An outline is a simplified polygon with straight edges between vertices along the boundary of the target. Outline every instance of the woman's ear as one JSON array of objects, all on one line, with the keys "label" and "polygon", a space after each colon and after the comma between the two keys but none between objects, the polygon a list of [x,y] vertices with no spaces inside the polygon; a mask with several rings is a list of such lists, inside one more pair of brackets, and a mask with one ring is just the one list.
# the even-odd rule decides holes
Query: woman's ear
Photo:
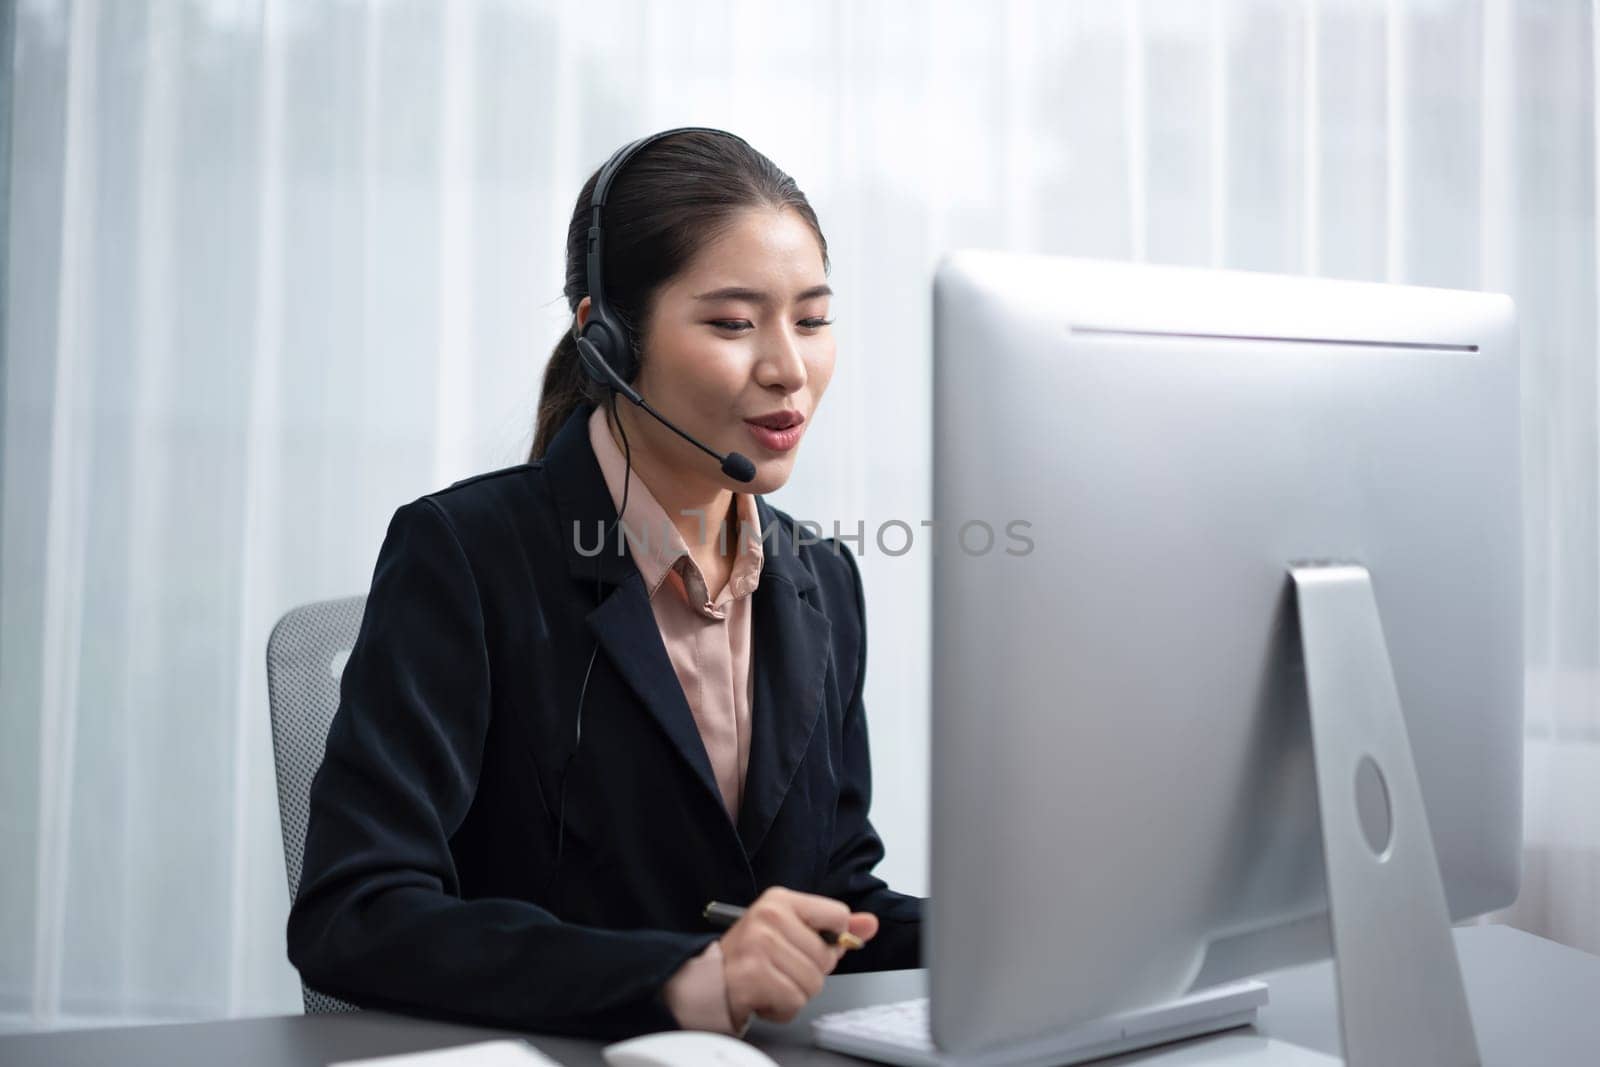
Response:
[{"label": "woman's ear", "polygon": [[591,306],[591,300],[589,296],[584,296],[580,301],[575,312],[575,319],[577,332],[581,334],[583,329],[586,324]]}]

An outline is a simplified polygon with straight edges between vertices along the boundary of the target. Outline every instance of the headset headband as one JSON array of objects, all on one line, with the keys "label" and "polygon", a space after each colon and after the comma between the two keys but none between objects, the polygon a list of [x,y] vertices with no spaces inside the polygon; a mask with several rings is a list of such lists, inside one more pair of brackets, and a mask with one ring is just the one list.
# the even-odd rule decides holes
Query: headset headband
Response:
[{"label": "headset headband", "polygon": [[587,279],[592,315],[600,308],[610,312],[604,297],[603,280],[603,214],[610,188],[617,176],[634,155],[659,139],[682,132],[703,132],[732,137],[746,143],[737,135],[722,129],[699,126],[684,126],[656,132],[629,143],[616,151],[599,172],[591,196],[591,223],[587,238],[586,263]]}]

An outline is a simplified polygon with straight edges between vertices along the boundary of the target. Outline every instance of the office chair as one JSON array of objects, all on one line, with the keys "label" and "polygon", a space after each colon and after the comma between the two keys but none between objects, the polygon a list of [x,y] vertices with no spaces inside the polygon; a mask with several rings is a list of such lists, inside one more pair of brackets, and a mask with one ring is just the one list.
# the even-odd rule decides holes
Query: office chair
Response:
[{"label": "office chair", "polygon": [[[290,896],[293,901],[301,877],[311,783],[322,761],[329,727],[339,703],[339,678],[359,631],[366,599],[365,595],[301,605],[285,614],[273,628],[267,646],[267,675],[281,824]],[[357,1007],[313,989],[301,981],[307,1015],[356,1011]]]}]

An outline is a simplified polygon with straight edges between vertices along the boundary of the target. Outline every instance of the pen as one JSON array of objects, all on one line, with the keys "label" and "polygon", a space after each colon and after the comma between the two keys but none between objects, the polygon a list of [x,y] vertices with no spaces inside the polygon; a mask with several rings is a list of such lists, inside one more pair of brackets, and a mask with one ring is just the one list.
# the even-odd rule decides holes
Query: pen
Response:
[{"label": "pen", "polygon": [[[703,912],[703,917],[710,923],[724,929],[732,926],[746,912],[744,907],[714,901],[707,904]],[[838,933],[831,930],[820,930],[819,935],[829,945],[840,945],[847,949],[860,949],[865,944],[857,936],[848,932]]]}]

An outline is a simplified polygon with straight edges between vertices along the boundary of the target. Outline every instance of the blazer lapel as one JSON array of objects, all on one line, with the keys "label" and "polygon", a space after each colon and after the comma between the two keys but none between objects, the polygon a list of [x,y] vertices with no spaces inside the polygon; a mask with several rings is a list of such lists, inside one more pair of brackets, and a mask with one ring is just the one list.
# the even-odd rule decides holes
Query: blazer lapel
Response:
[{"label": "blazer lapel", "polygon": [[753,595],[752,618],[753,671],[752,740],[737,830],[748,857],[753,857],[761,847],[792,782],[826,706],[824,689],[830,650],[831,622],[803,595],[815,587],[815,579],[796,554],[792,529],[778,521],[771,507],[758,497],[757,508],[764,534],[778,522],[766,543],[761,579]]},{"label": "blazer lapel", "polygon": [[725,811],[705,747],[679,681],[669,658],[644,587],[642,577],[636,569],[587,617],[590,626],[608,657],[672,742],[673,747],[691,768],[718,809]]},{"label": "blazer lapel", "polygon": [[[823,714],[831,635],[831,621],[806,598],[817,582],[797,555],[793,531],[759,495],[755,501],[765,541],[761,578],[752,600],[753,691],[751,748],[736,832],[748,860],[761,848]],[[601,533],[617,516],[588,439],[587,420],[593,406],[585,405],[572,415],[551,442],[544,461],[556,501],[562,541],[572,577],[593,589],[598,573],[603,599],[586,620],[611,662],[662,729],[718,811],[725,811],[705,747],[664,645],[642,579],[616,528],[597,555],[593,552]]]},{"label": "blazer lapel", "polygon": [[[696,777],[716,809],[725,812],[705,748],[663,642],[640,573],[625,545],[620,525],[611,528],[617,512],[588,439],[588,419],[594,405],[583,405],[565,422],[550,444],[544,462],[557,504],[561,543],[572,575],[587,591],[599,586],[603,599],[586,620],[604,653],[662,729],[676,751]],[[601,533],[609,529],[609,537],[596,553]]]}]

